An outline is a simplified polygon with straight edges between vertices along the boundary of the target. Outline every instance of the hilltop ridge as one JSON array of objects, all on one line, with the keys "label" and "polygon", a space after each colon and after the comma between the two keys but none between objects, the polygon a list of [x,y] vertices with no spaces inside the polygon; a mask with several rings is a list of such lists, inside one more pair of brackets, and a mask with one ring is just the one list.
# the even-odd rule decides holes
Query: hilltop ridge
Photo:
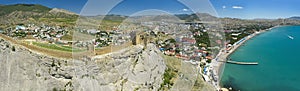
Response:
[{"label": "hilltop ridge", "polygon": [[28,23],[40,23],[51,24],[70,25],[74,25],[74,24],[78,17],[76,14],[66,10],[54,8],[54,9],[42,5],[36,4],[14,4],[12,5],[6,5],[0,6],[0,26],[6,26],[11,24]]}]

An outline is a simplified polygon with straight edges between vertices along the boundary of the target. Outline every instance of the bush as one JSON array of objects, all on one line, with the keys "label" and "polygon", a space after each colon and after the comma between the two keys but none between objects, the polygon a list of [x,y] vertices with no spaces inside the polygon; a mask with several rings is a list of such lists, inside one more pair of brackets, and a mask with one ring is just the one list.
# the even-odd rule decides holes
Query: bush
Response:
[{"label": "bush", "polygon": [[55,88],[53,88],[53,91],[59,91]]},{"label": "bush", "polygon": [[16,51],[15,46],[12,46],[12,51]]}]

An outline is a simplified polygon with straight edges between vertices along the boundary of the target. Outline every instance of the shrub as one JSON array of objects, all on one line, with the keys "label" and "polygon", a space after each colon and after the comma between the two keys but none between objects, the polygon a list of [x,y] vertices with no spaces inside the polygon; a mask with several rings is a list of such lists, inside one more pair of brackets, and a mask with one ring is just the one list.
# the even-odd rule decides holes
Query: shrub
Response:
[{"label": "shrub", "polygon": [[16,51],[15,46],[12,46],[12,51]]}]

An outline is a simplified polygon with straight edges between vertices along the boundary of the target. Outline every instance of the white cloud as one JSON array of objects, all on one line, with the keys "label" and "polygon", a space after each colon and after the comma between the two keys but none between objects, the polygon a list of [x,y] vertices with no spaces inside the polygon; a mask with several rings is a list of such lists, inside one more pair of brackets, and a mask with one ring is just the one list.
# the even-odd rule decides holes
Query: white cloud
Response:
[{"label": "white cloud", "polygon": [[232,6],[233,9],[243,9],[243,7],[241,6]]},{"label": "white cloud", "polygon": [[185,12],[190,10],[188,9],[182,9],[182,11],[186,11]]},{"label": "white cloud", "polygon": [[223,9],[227,8],[225,7],[227,6],[222,6]]}]

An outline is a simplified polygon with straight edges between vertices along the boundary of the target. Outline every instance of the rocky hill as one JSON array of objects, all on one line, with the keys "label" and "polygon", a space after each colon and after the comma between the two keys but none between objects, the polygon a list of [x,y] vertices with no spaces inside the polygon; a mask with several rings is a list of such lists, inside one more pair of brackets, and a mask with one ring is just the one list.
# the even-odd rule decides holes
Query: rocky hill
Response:
[{"label": "rocky hill", "polygon": [[163,81],[162,77],[166,68],[166,66],[159,52],[160,52],[153,44],[149,44],[145,50],[140,46],[134,46],[123,50],[117,53],[111,53],[111,54],[94,57],[87,57],[80,59],[64,59],[54,58],[46,56],[30,51],[26,48],[16,45],[12,44],[6,40],[0,39],[0,77],[3,79],[0,79],[0,91],[58,91],[62,90],[67,91],[119,91],[148,90],[153,90],[157,91],[160,87]]},{"label": "rocky hill", "polygon": [[13,5],[1,5],[0,8],[0,16],[6,15],[16,11],[27,11],[41,13],[45,13],[51,10],[52,9],[41,5],[33,4],[15,4]]},{"label": "rocky hill", "polygon": [[36,4],[15,4],[13,5],[4,5],[0,6],[0,25],[2,26],[10,24],[30,23],[38,23],[53,24],[57,24],[74,25],[75,22],[78,17],[76,14],[65,10],[54,8],[54,9],[44,6]]}]

